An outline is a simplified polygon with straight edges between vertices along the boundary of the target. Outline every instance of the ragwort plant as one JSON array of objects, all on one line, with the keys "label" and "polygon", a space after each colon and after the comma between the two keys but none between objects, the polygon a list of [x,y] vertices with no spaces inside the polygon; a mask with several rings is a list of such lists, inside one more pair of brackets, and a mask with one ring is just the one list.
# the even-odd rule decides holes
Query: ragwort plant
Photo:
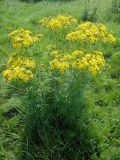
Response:
[{"label": "ragwort plant", "polygon": [[[116,39],[113,35],[104,25],[91,23],[92,22],[81,23],[74,32],[71,32],[72,28],[70,27],[77,25],[77,20],[70,16],[58,15],[57,17],[51,18],[45,18],[40,21],[41,27],[45,28],[45,35],[50,39],[52,35],[51,44],[47,44],[47,47],[42,48],[41,55],[36,55],[36,51],[34,49],[34,44],[39,46],[43,37],[43,42],[46,37],[39,35],[33,35],[33,33],[27,30],[22,29],[14,31],[10,34],[13,48],[15,48],[15,53],[10,56],[3,74],[6,80],[14,87],[13,92],[20,96],[26,107],[25,124],[26,125],[24,139],[24,154],[22,155],[22,159],[30,159],[57,160],[90,159],[94,155],[99,156],[98,141],[91,133],[91,129],[87,109],[88,105],[85,97],[86,91],[89,89],[91,80],[101,74],[106,67],[105,60],[102,51],[94,51],[96,41],[97,42],[101,43],[101,41],[115,43]],[[87,50],[86,46],[91,46],[92,43],[93,45]],[[83,48],[80,48],[80,43]],[[74,43],[70,40],[75,41]]]}]

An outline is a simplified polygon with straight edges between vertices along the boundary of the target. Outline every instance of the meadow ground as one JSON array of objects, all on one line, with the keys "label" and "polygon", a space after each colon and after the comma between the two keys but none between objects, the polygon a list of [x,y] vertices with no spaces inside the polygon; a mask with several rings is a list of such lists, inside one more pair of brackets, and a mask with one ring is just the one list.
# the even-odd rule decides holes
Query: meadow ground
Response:
[{"label": "meadow ground", "polygon": [[[110,45],[104,47],[104,52],[106,60],[111,66],[111,68],[109,71],[105,71],[101,77],[96,80],[95,84],[87,91],[86,96],[89,101],[89,114],[91,123],[91,127],[93,124],[93,136],[94,133],[98,136],[99,146],[101,149],[101,154],[98,159],[101,160],[120,160],[120,95],[120,32],[120,16],[112,13],[111,10],[111,0],[101,0],[99,1],[91,0],[89,7],[91,13],[97,6],[97,13],[96,17],[98,22],[105,24],[109,29],[113,31],[117,39],[117,43],[112,46]],[[20,2],[16,0],[2,0],[0,3],[0,58],[0,70],[2,71],[5,63],[9,56],[13,51],[13,49],[10,44],[10,41],[7,34],[16,29],[21,28],[25,28],[34,31],[34,33],[39,33],[43,32],[43,30],[38,23],[39,20],[47,16],[54,16],[60,14],[66,14],[74,16],[77,20],[81,21],[83,14],[85,6],[84,1],[79,0],[68,2],[63,3],[51,1],[35,3],[28,3]],[[18,160],[19,155],[24,152],[22,149],[24,129],[24,107],[21,102],[19,98],[15,95],[9,92],[9,88],[6,82],[0,74],[0,154],[1,160]],[[52,36],[51,39],[47,39],[46,42],[42,43],[41,46],[45,46],[46,44],[51,42]],[[93,160],[97,160],[94,157]],[[61,43],[60,47],[63,45]],[[39,51],[39,47],[37,50]]]}]

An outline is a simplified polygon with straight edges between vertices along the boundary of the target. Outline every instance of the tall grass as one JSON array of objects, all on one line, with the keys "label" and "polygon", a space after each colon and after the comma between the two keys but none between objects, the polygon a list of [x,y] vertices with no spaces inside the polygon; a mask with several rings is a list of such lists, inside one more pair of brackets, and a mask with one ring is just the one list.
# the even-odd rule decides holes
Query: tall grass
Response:
[{"label": "tall grass", "polygon": [[[89,141],[90,139],[89,123],[85,101],[82,90],[85,90],[85,82],[81,85],[81,81],[78,85],[75,80],[73,85],[73,82],[63,84],[59,86],[58,85],[60,82],[57,80],[50,80],[48,84],[46,77],[46,83],[43,83],[37,80],[32,86],[28,92],[26,96],[26,102],[27,102],[26,106],[28,109],[25,122],[26,126],[26,133],[25,137],[26,141],[25,149],[27,153],[23,157],[26,159],[30,158],[28,154],[29,152],[35,158],[35,153],[39,152],[39,155],[37,155],[36,159],[55,159],[53,160],[60,159],[78,159],[88,157],[94,152],[94,149]],[[39,82],[39,88],[37,87]],[[65,86],[69,84],[71,86]],[[70,81],[72,80],[67,80]]]}]

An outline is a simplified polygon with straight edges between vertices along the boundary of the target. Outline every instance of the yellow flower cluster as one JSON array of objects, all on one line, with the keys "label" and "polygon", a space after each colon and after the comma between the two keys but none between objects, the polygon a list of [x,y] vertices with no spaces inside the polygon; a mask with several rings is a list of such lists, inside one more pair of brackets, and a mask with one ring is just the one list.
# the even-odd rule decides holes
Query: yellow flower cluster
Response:
[{"label": "yellow flower cluster", "polygon": [[33,74],[32,71],[26,69],[24,68],[17,67],[10,69],[5,69],[7,70],[3,71],[3,75],[8,81],[12,81],[14,79],[18,79],[26,82],[27,81],[32,78],[33,78]]},{"label": "yellow flower cluster", "polygon": [[74,23],[77,23],[77,20],[71,16],[59,15],[54,18],[47,18],[47,17],[42,19],[42,20],[39,21],[40,24],[42,24],[42,26],[49,28],[53,30],[61,29],[62,28],[66,26],[68,26]]},{"label": "yellow flower cluster", "polygon": [[46,46],[46,49],[49,50],[55,50],[56,49],[56,45],[50,44]]},{"label": "yellow flower cluster", "polygon": [[14,53],[9,59],[7,65],[7,69],[3,71],[3,76],[7,79],[5,80],[12,81],[14,79],[18,79],[26,82],[27,81],[32,78],[33,78],[33,74],[31,70],[30,71],[30,67],[32,69],[36,67],[36,65],[35,61],[30,58],[17,57]]},{"label": "yellow flower cluster", "polygon": [[15,53],[10,56],[8,61],[7,64],[8,67],[12,66],[12,68],[19,66],[23,66],[24,68],[24,66],[28,68],[35,68],[36,66],[36,65],[35,61],[31,58],[25,58],[21,56],[19,56]]},{"label": "yellow flower cluster", "polygon": [[69,53],[63,54],[61,54],[57,51],[52,52],[53,59],[50,63],[50,65],[51,69],[55,69],[60,70],[61,73],[63,73],[67,70],[69,69],[80,70],[84,69],[94,74],[97,74],[105,65],[105,61],[103,56],[101,52],[94,51],[91,53],[84,53],[84,51],[82,50],[76,50],[70,54]]},{"label": "yellow flower cluster", "polygon": [[40,34],[36,36],[34,36],[32,32],[28,30],[21,29],[17,29],[19,30],[16,30],[10,33],[9,36],[11,38],[12,42],[13,48],[16,48],[27,47],[31,45],[37,41],[41,39],[40,38],[44,35]]},{"label": "yellow flower cluster", "polygon": [[113,36],[112,32],[109,32],[106,26],[102,24],[89,22],[84,22],[80,24],[74,32],[70,32],[67,36],[66,39],[72,41],[77,41],[77,40],[81,41],[94,43],[100,41],[114,43],[116,42],[116,38]]}]

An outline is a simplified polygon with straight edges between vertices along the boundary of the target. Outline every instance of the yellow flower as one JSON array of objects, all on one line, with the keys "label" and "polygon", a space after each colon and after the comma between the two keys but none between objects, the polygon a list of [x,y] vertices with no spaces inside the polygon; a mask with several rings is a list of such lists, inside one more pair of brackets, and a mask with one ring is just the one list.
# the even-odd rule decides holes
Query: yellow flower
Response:
[{"label": "yellow flower", "polygon": [[3,71],[2,75],[3,73],[3,78],[4,76],[6,80],[11,81],[15,79],[17,80],[28,81],[28,80],[33,78],[33,74],[31,70],[29,69],[33,69],[37,66],[36,65],[35,61],[30,58],[17,57],[19,56],[17,54],[13,54],[12,57],[11,55],[6,66],[7,68]]},{"label": "yellow flower", "polygon": [[[50,66],[52,70],[59,70],[62,74],[66,72],[65,71],[72,69],[73,71],[73,69],[77,70],[81,70],[83,69],[88,71],[92,73],[93,74],[97,74],[105,65],[105,61],[103,56],[101,52],[95,51],[94,51],[91,53],[87,53],[87,54],[82,50],[75,50],[74,52],[70,53],[62,54],[58,52],[57,51],[57,56],[53,57],[53,58],[50,62]],[[55,52],[56,54],[56,51]]]},{"label": "yellow flower", "polygon": [[24,65],[25,63],[26,67],[31,68],[35,68],[36,66],[36,65],[35,61],[29,58],[24,60]]},{"label": "yellow flower", "polygon": [[116,42],[116,38],[113,36],[112,32],[108,31],[107,27],[104,25],[98,23],[86,22],[82,22],[76,29],[74,32],[71,32],[67,34],[66,39],[70,41],[83,41],[87,42],[94,43],[98,41],[108,42],[110,43],[114,43]]},{"label": "yellow flower", "polygon": [[84,52],[80,50],[76,50],[72,53],[72,57],[73,59],[80,55],[80,57],[83,53]]},{"label": "yellow flower", "polygon": [[59,15],[53,18],[47,18],[47,17],[42,19],[42,20],[39,21],[40,24],[42,24],[42,26],[49,28],[53,30],[57,30],[66,27],[64,26],[68,26],[74,23],[77,23],[77,20],[71,16]]},{"label": "yellow flower", "polygon": [[22,67],[23,68],[17,67],[16,67],[12,69],[7,69],[2,72],[4,73],[2,73],[6,80],[11,81],[15,79],[18,79],[26,82],[27,81],[32,78],[33,78],[33,74],[32,71],[26,69]]},{"label": "yellow flower", "polygon": [[34,36],[32,32],[28,30],[21,29],[17,29],[19,30],[16,30],[10,33],[9,35],[10,39],[11,37],[12,43],[13,48],[16,48],[27,47],[38,41],[42,38],[43,35],[41,34],[36,35],[38,36]]}]

